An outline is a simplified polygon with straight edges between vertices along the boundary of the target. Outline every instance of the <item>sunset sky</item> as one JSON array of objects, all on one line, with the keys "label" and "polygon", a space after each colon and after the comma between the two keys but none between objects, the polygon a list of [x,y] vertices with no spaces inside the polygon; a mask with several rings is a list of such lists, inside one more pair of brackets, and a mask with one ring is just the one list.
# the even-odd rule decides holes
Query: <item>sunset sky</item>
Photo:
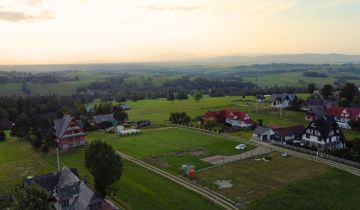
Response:
[{"label": "sunset sky", "polygon": [[0,0],[0,64],[77,63],[153,61],[178,59],[199,58],[213,56],[238,54],[311,53],[333,53],[360,54],[360,0],[354,0],[168,0]]}]

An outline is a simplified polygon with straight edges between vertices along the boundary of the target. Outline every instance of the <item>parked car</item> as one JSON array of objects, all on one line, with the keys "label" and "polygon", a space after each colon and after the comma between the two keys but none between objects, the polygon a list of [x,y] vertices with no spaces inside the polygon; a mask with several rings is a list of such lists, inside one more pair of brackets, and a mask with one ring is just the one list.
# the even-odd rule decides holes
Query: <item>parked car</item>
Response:
[{"label": "parked car", "polygon": [[240,144],[236,146],[235,149],[238,150],[243,150],[247,147],[246,146],[245,144]]}]

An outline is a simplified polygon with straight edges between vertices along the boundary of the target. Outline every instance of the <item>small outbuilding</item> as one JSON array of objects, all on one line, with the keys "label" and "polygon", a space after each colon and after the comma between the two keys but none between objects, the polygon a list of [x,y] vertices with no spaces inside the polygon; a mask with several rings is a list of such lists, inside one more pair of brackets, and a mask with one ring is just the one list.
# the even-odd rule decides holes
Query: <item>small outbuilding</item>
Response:
[{"label": "small outbuilding", "polygon": [[253,139],[259,140],[262,141],[270,141],[273,137],[275,134],[274,130],[268,127],[262,126],[257,126],[255,130],[253,132]]}]

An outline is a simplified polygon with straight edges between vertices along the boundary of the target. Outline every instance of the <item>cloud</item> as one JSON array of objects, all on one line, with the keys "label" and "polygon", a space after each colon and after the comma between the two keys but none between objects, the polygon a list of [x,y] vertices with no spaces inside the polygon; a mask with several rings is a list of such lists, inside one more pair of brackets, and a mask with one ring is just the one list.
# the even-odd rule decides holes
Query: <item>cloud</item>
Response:
[{"label": "cloud", "polygon": [[45,3],[44,2],[43,0],[26,0],[25,2],[30,5],[33,6],[41,4]]},{"label": "cloud", "polygon": [[54,18],[54,13],[50,11],[46,10],[44,10],[37,14],[28,14],[24,12],[14,11],[0,10],[0,20],[8,21],[12,22],[27,21],[40,21],[52,19]]},{"label": "cloud", "polygon": [[153,6],[149,5],[151,6],[140,7],[140,8],[149,10],[162,11],[170,10],[175,11],[191,11],[200,9],[202,7],[194,6],[178,6],[174,5],[166,6]]}]

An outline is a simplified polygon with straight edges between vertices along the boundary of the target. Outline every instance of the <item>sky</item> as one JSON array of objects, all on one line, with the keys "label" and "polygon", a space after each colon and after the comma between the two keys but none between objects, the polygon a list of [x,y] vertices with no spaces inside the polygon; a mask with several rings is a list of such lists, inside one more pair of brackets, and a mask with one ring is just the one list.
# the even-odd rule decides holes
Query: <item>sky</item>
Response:
[{"label": "sky", "polygon": [[138,62],[176,60],[240,54],[332,53],[360,54],[360,0],[173,0],[0,0],[0,64],[36,64],[59,63]]}]

